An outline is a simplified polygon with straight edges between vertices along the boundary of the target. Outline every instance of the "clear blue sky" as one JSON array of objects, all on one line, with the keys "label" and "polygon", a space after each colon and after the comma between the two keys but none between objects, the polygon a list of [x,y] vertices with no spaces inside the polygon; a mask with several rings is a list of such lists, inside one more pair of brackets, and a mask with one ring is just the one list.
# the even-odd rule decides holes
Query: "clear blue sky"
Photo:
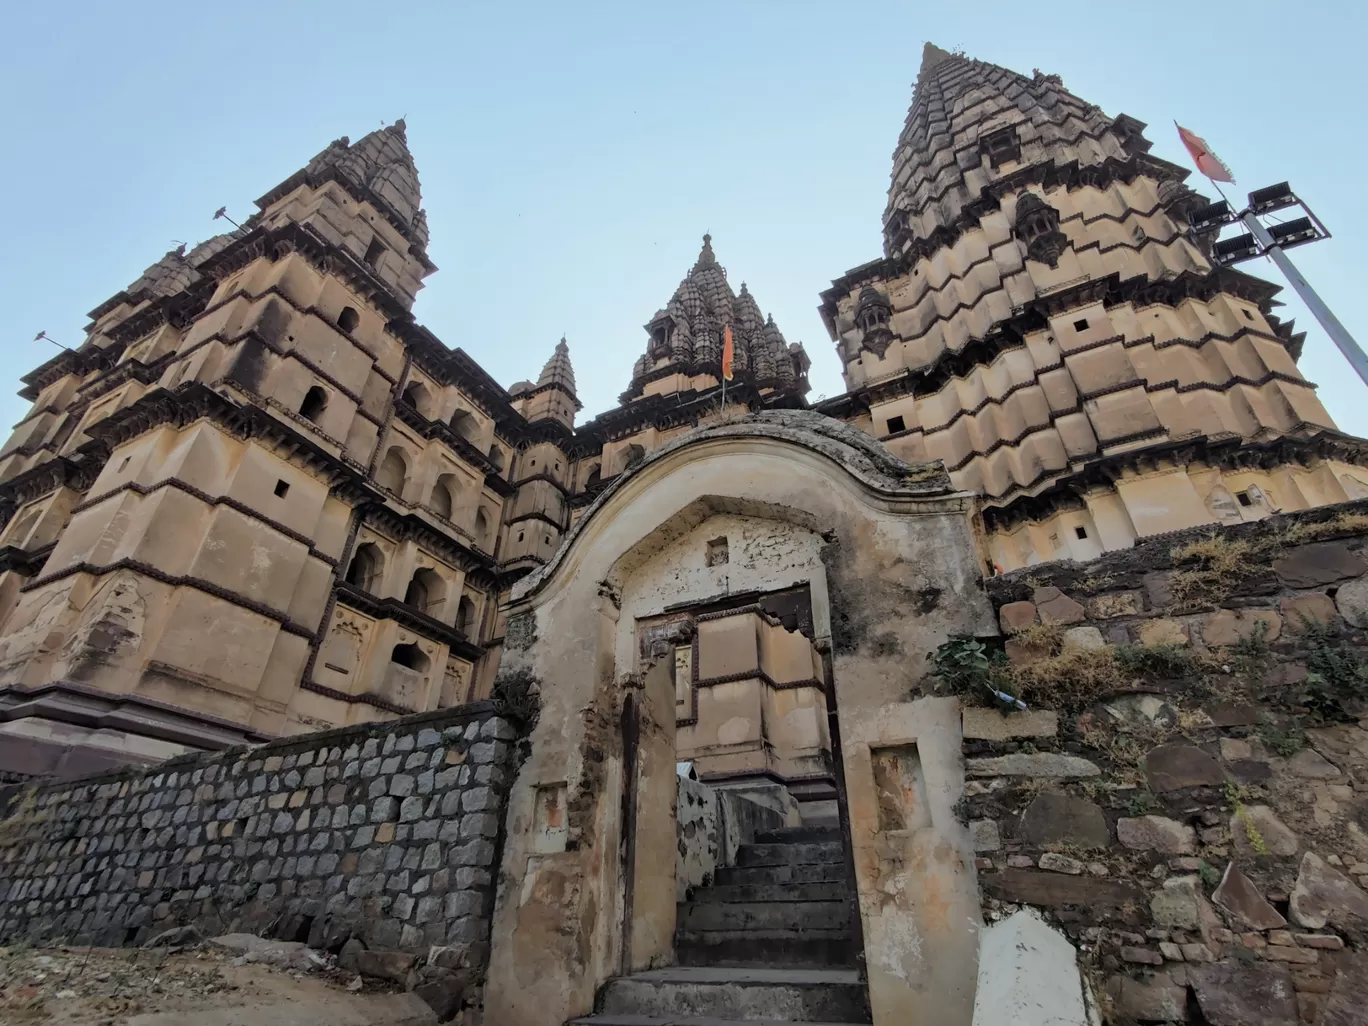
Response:
[{"label": "clear blue sky", "polygon": [[[0,176],[8,207],[0,256],[0,311],[5,331],[0,417],[8,425],[25,414],[16,379],[55,351],[36,332],[78,345],[88,311],[128,284],[169,248],[215,234],[212,212],[225,203],[236,218],[337,136],[354,138],[403,116],[420,173],[437,266],[414,311],[445,343],[470,351],[504,386],[537,373],[563,332],[568,336],[586,418],[614,405],[647,338],[641,326],[667,299],[693,261],[706,230],[735,287],[743,280],[791,341],[803,341],[814,361],[811,399],[843,391],[837,361],[816,312],[819,292],[843,271],[880,255],[880,223],[893,147],[905,115],[924,40],[1021,71],[1057,72],[1079,97],[1148,122],[1155,154],[1186,163],[1171,123],[1175,118],[1205,137],[1235,171],[1241,192],[1288,178],[1337,235],[1294,256],[1351,330],[1367,343],[1368,200],[1360,181],[1368,144],[1362,131],[1368,6],[1323,0],[1025,6],[1018,3],[767,2],[581,3],[122,2],[44,2],[9,6],[0,54],[6,156]],[[1368,436],[1368,395],[1309,315],[1284,294],[1309,339],[1301,365],[1343,430]]]}]

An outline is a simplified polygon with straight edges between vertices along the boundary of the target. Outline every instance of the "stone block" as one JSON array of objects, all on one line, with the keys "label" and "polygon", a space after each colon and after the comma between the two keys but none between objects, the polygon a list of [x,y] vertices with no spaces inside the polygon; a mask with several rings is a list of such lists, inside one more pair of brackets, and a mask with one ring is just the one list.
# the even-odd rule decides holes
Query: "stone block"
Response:
[{"label": "stone block", "polygon": [[1188,977],[1203,1015],[1211,1026],[1296,1026],[1299,1021],[1292,977],[1285,967],[1266,964],[1214,963],[1188,968]]},{"label": "stone block", "polygon": [[1189,744],[1174,743],[1160,746],[1147,753],[1145,760],[1146,777],[1152,790],[1159,793],[1200,786],[1222,786],[1225,782],[1225,776],[1218,762],[1204,751]]},{"label": "stone block", "polygon": [[1336,616],[1335,602],[1327,595],[1322,593],[1314,593],[1284,598],[1280,601],[1280,611],[1287,629],[1295,633],[1302,633],[1308,624],[1331,624]]},{"label": "stone block", "polygon": [[1322,1006],[1319,1026],[1361,1026],[1364,1016],[1364,1010],[1368,1008],[1368,954],[1359,953],[1340,961],[1340,970],[1335,978],[1330,992]]},{"label": "stone block", "polygon": [[1163,941],[1158,944],[1160,953],[1165,960],[1179,962],[1185,961],[1182,951],[1179,945],[1175,943],[1167,941]]},{"label": "stone block", "polygon": [[1001,848],[1000,834],[997,822],[991,819],[973,820],[969,825],[970,833],[975,852],[996,851]]},{"label": "stone block", "polygon": [[1368,569],[1368,565],[1343,542],[1324,542],[1302,546],[1274,561],[1273,568],[1283,586],[1292,589],[1316,588],[1361,575]]},{"label": "stone block", "polygon": [[1156,925],[1175,929],[1198,930],[1201,916],[1200,907],[1202,901],[1199,882],[1197,876],[1183,876],[1167,878],[1160,888],[1151,895],[1150,902],[1151,916]]},{"label": "stone block", "polygon": [[1234,863],[1229,862],[1220,883],[1212,896],[1213,902],[1241,921],[1257,930],[1267,930],[1280,928],[1286,925],[1286,920],[1267,902],[1254,883],[1238,869]]},{"label": "stone block", "polygon": [[1058,716],[1054,711],[1038,710],[1016,712],[1005,714],[993,709],[977,707],[966,707],[962,714],[963,738],[999,741],[1017,738],[1056,737],[1058,726]]},{"label": "stone block", "polygon": [[1106,984],[1106,990],[1119,1021],[1182,1021],[1186,1019],[1187,992],[1185,987],[1176,985],[1166,974],[1158,973],[1152,980],[1142,981],[1120,974],[1110,977]]},{"label": "stone block", "polygon": [[1062,794],[1045,792],[1037,795],[1023,813],[1018,828],[1018,835],[1023,841],[1034,846],[1067,845],[1082,848],[1107,848],[1110,842],[1110,836],[1102,809],[1091,801]]},{"label": "stone block", "polygon": [[1155,815],[1148,815],[1138,817],[1118,819],[1116,826],[1118,839],[1124,847],[1134,850],[1152,850],[1167,854],[1187,854],[1195,851],[1196,835],[1193,828],[1166,817]]},{"label": "stone block", "polygon": [[1062,592],[1059,588],[1051,586],[1036,589],[1033,596],[1037,612],[1042,623],[1064,625],[1081,622],[1086,619],[1086,611],[1082,605]]},{"label": "stone block", "polygon": [[1288,856],[1296,854],[1300,844],[1298,836],[1286,826],[1267,805],[1250,805],[1237,809],[1230,819],[1229,829],[1236,852],[1247,858],[1262,854]]},{"label": "stone block", "polygon": [[1202,629],[1203,640],[1210,646],[1219,647],[1231,646],[1256,636],[1261,632],[1264,641],[1272,641],[1280,636],[1282,628],[1282,616],[1271,610],[1246,609],[1236,610],[1223,609],[1205,618]]},{"label": "stone block", "polygon": [[1078,626],[1064,631],[1062,639],[1062,651],[1081,651],[1100,650],[1107,647],[1106,642],[1098,628],[1091,626]]},{"label": "stone block", "polygon": [[1304,748],[1289,759],[1287,763],[1287,770],[1294,775],[1302,778],[1324,780],[1342,776],[1340,769],[1312,748]]},{"label": "stone block", "polygon": [[1035,604],[1027,600],[1004,604],[999,611],[999,623],[1004,634],[1011,634],[1037,623],[1037,613]]},{"label": "stone block", "polygon": [[1318,931],[1331,923],[1342,929],[1368,927],[1368,893],[1313,852],[1307,851],[1303,857],[1289,903],[1290,916],[1297,925]]},{"label": "stone block", "polygon": [[408,975],[416,961],[416,954],[394,950],[360,950],[355,956],[357,971],[363,975],[391,981],[405,986],[408,981]]},{"label": "stone block", "polygon": [[1081,875],[1084,871],[1084,864],[1076,859],[1053,852],[1047,852],[1040,856],[1038,864],[1040,868],[1044,870],[1072,875]]},{"label": "stone block", "polygon": [[1144,964],[1158,966],[1162,966],[1164,962],[1163,956],[1158,952],[1146,948],[1135,946],[1123,946],[1120,950],[1120,956],[1123,961],[1134,964]]},{"label": "stone block", "polygon": [[415,787],[415,780],[413,776],[408,774],[396,774],[389,780],[388,793],[398,798],[407,798],[413,794]]},{"label": "stone block", "polygon": [[1165,645],[1187,645],[1189,641],[1186,629],[1177,621],[1162,617],[1144,621],[1136,626],[1137,641],[1142,645],[1151,647]]},{"label": "stone block", "polygon": [[966,773],[971,777],[1026,776],[1054,778],[1080,778],[1100,775],[1099,766],[1080,757],[1056,753],[1016,753],[1009,755],[966,759]]},{"label": "stone block", "polygon": [[1009,869],[1004,872],[984,875],[979,882],[990,895],[1005,901],[1050,907],[1066,905],[1118,908],[1131,904],[1138,905],[1144,901],[1144,893],[1136,886],[1123,882],[1026,869]]},{"label": "stone block", "polygon": [[1368,574],[1341,585],[1336,593],[1334,600],[1335,606],[1341,617],[1352,626],[1361,628],[1368,627]]},{"label": "stone block", "polygon": [[1140,615],[1143,611],[1143,598],[1141,592],[1132,590],[1096,595],[1087,602],[1088,614],[1096,619],[1107,619],[1124,616]]}]

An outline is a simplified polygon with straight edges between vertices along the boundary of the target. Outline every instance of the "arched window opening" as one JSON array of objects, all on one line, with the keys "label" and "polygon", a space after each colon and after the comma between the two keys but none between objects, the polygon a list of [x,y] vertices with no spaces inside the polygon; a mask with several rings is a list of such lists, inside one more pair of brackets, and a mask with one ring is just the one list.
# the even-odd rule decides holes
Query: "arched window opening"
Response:
[{"label": "arched window opening", "polygon": [[475,539],[478,546],[487,550],[489,546],[490,520],[484,508],[477,511],[475,522]]},{"label": "arched window opening", "polygon": [[452,415],[449,422],[451,428],[464,439],[473,444],[478,434],[479,426],[474,416],[466,410],[458,409]]},{"label": "arched window opening", "polygon": [[498,471],[502,472],[506,466],[506,459],[502,450],[495,444],[491,444],[488,456],[491,462]]},{"label": "arched window opening", "polygon": [[451,520],[454,504],[454,497],[456,490],[454,477],[449,474],[442,474],[434,485],[429,505],[437,515],[447,520]]},{"label": "arched window opening", "polygon": [[316,385],[309,388],[304,397],[299,410],[300,415],[305,419],[316,422],[325,410],[328,400],[328,393],[321,387]]},{"label": "arched window opening", "polygon": [[397,495],[402,495],[408,471],[408,465],[401,449],[393,446],[387,453],[382,462],[376,476],[377,483],[382,487]]},{"label": "arched window opening", "polygon": [[625,451],[625,457],[623,467],[624,471],[629,470],[642,462],[646,455],[644,447],[638,444],[633,443],[628,445]]},{"label": "arched window opening", "polygon": [[597,465],[592,468],[585,482],[585,486],[586,490],[596,488],[601,482],[601,467]]},{"label": "arched window opening", "polygon": [[404,603],[423,612],[428,612],[430,608],[439,604],[444,597],[445,587],[441,577],[429,568],[419,568],[414,574],[406,590]]},{"label": "arched window opening", "polygon": [[431,394],[421,382],[416,381],[409,384],[405,389],[402,397],[404,402],[413,408],[422,415],[430,419],[431,399]]},{"label": "arched window opening", "polygon": [[429,665],[429,659],[416,644],[396,644],[392,650],[391,659],[392,663],[420,673],[425,672]]},{"label": "arched window opening", "polygon": [[338,315],[336,323],[341,330],[348,333],[352,332],[359,324],[359,314],[353,307],[344,307]]},{"label": "arched window opening", "polygon": [[372,593],[378,589],[383,572],[384,563],[383,556],[377,546],[368,542],[358,546],[345,577],[346,582]]},{"label": "arched window opening", "polygon": [[469,639],[473,640],[476,628],[476,608],[474,602],[467,596],[462,596],[458,606],[457,620],[456,625],[458,631]]}]

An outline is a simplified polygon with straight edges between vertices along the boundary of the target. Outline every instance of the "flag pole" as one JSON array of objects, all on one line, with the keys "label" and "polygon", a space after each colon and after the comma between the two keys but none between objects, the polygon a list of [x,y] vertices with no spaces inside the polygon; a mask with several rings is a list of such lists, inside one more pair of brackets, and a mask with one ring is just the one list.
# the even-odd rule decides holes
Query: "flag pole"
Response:
[{"label": "flag pole", "polygon": [[[1249,207],[1236,216],[1252,234],[1264,255],[1268,256],[1281,271],[1365,385],[1368,385],[1368,356],[1353,337],[1297,268]],[[1207,151],[1200,155],[1189,142],[1188,135],[1175,118],[1174,123],[1185,146],[1201,171],[1232,211],[1233,205],[1209,170],[1202,165],[1201,156],[1211,157],[1227,176],[1227,180],[1233,181],[1233,176],[1221,161],[1207,148],[1204,140],[1195,139]]]}]

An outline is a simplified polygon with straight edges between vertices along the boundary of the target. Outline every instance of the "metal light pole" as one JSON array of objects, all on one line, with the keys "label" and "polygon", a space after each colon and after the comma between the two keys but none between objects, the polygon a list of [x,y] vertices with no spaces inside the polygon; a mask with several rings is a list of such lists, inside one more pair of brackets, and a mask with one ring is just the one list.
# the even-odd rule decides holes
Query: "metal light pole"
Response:
[{"label": "metal light pole", "polygon": [[[1288,248],[1330,237],[1329,232],[1304,202],[1302,202],[1285,182],[1249,193],[1249,207],[1235,214],[1227,200],[1190,212],[1189,221],[1194,235],[1218,233],[1227,226],[1241,223],[1249,233],[1213,242],[1213,261],[1220,266],[1228,266],[1262,256],[1272,259],[1364,383],[1368,386],[1368,356],[1283,251]],[[1267,228],[1258,216],[1294,207],[1300,208],[1303,216]]]},{"label": "metal light pole", "polygon": [[1280,270],[1365,384],[1368,384],[1368,356],[1353,337],[1283,251],[1281,247],[1252,211],[1246,209],[1239,218],[1249,230],[1264,252]]}]

